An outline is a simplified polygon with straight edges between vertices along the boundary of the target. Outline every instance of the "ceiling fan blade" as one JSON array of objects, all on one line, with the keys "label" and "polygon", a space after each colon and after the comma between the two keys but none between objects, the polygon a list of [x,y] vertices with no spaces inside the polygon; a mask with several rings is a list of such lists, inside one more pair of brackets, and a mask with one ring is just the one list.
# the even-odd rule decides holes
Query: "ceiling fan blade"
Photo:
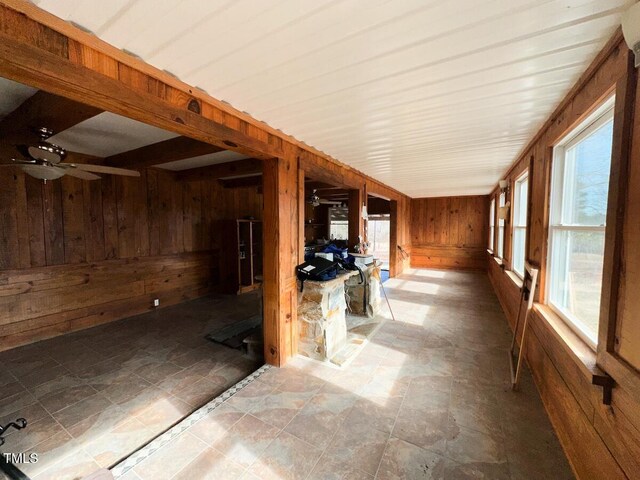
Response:
[{"label": "ceiling fan blade", "polygon": [[12,158],[10,163],[0,163],[0,166],[13,166],[32,165],[36,165],[35,161],[21,160],[13,158]]},{"label": "ceiling fan blade", "polygon": [[140,172],[133,170],[112,167],[99,165],[85,164],[72,164],[62,163],[58,166],[71,167],[71,169],[80,170],[87,172],[92,172],[125,176],[138,177],[140,176]]},{"label": "ceiling fan blade", "polygon": [[65,168],[64,171],[66,175],[73,177],[79,178],[85,180],[96,180],[101,179],[101,177],[92,173],[77,169],[73,168]]}]

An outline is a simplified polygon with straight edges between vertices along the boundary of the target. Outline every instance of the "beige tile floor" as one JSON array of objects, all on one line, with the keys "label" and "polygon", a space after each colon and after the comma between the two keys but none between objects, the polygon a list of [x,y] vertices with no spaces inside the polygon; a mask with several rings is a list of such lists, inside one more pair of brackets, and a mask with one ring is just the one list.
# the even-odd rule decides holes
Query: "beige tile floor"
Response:
[{"label": "beige tile floor", "polygon": [[259,311],[257,296],[210,296],[94,328],[0,353],[0,425],[23,416],[30,422],[25,430],[9,433],[1,452],[38,452],[39,460],[36,464],[18,465],[26,474],[37,480],[54,478],[65,479],[77,478],[100,467],[110,467],[197,408],[255,370],[259,365],[244,358],[241,353],[212,343],[204,338],[205,334]]},{"label": "beige tile floor", "polygon": [[297,356],[285,369],[271,369],[125,475],[124,480],[203,479],[305,479],[309,480],[360,479],[512,479],[572,479],[572,474],[528,372],[524,376],[520,392],[511,392],[506,354],[511,334],[485,274],[415,269],[385,284],[398,321],[388,320],[375,334],[352,364],[343,369],[332,368]]}]

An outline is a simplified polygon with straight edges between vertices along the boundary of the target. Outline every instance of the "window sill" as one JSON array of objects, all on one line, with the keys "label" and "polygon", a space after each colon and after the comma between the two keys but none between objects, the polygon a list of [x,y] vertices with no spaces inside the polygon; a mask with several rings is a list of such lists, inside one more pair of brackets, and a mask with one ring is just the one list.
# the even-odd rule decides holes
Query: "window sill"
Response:
[{"label": "window sill", "polygon": [[563,349],[578,367],[581,373],[587,378],[590,383],[594,383],[594,378],[606,376],[606,373],[601,370],[596,364],[596,352],[571,329],[560,316],[555,313],[549,306],[537,303],[535,303],[533,309],[544,320],[542,323],[555,338]]},{"label": "window sill", "polygon": [[507,267],[508,265],[506,261],[502,258],[495,256],[494,259],[500,268],[503,272],[507,271]]},{"label": "window sill", "polygon": [[507,276],[508,276],[519,289],[521,289],[523,285],[523,279],[518,276],[515,272],[511,271],[506,271]]}]

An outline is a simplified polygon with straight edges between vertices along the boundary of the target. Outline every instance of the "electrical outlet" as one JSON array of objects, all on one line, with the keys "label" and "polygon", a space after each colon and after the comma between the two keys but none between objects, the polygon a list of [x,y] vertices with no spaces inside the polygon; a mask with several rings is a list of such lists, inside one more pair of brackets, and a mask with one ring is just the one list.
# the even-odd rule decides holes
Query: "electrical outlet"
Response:
[{"label": "electrical outlet", "polygon": [[160,305],[160,300],[156,298],[156,299],[153,300],[153,306],[155,307],[159,307]]}]

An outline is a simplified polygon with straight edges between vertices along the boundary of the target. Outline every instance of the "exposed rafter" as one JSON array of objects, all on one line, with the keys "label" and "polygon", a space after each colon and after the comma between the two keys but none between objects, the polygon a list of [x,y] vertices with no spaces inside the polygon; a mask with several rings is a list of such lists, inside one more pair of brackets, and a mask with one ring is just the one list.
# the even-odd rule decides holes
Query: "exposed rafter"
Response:
[{"label": "exposed rafter", "polygon": [[36,142],[40,136],[34,131],[41,127],[46,127],[57,133],[72,127],[103,112],[103,110],[93,107],[53,94],[40,90],[26,100],[12,112],[0,121],[0,156],[5,157],[12,157],[16,155],[15,146],[21,144]]},{"label": "exposed rafter", "polygon": [[335,186],[329,183],[318,181],[306,179],[305,182],[305,188],[308,189],[326,190],[333,189],[341,189],[342,187]]},{"label": "exposed rafter", "polygon": [[319,189],[315,189],[317,194],[326,196],[331,195],[348,195],[349,191],[348,189],[336,188],[321,188]]},{"label": "exposed rafter", "polygon": [[219,152],[224,150],[223,148],[183,136],[180,136],[160,142],[148,145],[105,158],[105,164],[111,166],[125,168],[141,168],[148,167],[174,161],[186,159]]},{"label": "exposed rafter", "polygon": [[253,187],[262,185],[262,173],[257,175],[237,178],[231,179],[223,179],[219,180],[223,187],[228,188],[232,188]]},{"label": "exposed rafter", "polygon": [[262,173],[264,163],[260,160],[252,158],[202,167],[177,172],[177,179],[185,181],[194,181],[208,179],[219,179],[229,177]]},{"label": "exposed rafter", "polygon": [[100,114],[103,110],[40,90],[25,101],[16,109],[0,122],[0,134],[4,139],[8,136],[28,134],[37,139],[38,135],[33,133],[33,129],[45,126],[56,133],[63,131],[83,121]]}]

